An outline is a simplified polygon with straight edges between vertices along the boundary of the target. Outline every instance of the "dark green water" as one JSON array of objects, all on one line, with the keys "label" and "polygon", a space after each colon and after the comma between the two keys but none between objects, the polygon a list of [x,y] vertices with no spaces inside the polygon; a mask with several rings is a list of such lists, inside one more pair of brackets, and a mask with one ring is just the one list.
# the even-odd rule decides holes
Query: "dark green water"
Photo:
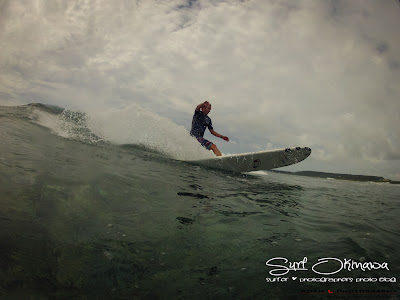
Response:
[{"label": "dark green water", "polygon": [[[238,175],[201,168],[134,145],[117,145],[105,142],[89,143],[80,139],[67,139],[34,122],[34,111],[44,108],[25,107],[0,107],[0,297],[12,299],[316,299],[383,299],[398,299],[400,272],[400,220],[400,186],[386,184],[366,183],[311,178],[278,174]],[[349,271],[344,269],[334,275],[320,275],[310,269],[321,258],[351,259],[356,262],[386,262],[389,269],[363,270],[359,268]],[[307,257],[307,271],[291,271],[285,276],[272,276],[269,272],[274,268],[266,266],[266,261],[281,256],[296,263]],[[313,281],[322,278],[352,278],[354,282],[300,282],[301,278]],[[325,272],[338,269],[338,261],[324,265]],[[356,278],[376,278],[378,282],[355,282]],[[383,277],[396,282],[379,282]],[[276,282],[279,278],[287,278],[287,282]],[[276,281],[267,282],[266,277]]]}]

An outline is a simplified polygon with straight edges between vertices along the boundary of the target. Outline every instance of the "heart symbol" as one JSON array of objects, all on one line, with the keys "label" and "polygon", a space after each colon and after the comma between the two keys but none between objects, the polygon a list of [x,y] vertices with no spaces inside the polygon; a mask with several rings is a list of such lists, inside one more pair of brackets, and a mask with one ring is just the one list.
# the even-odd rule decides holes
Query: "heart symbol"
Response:
[{"label": "heart symbol", "polygon": [[296,277],[292,277],[292,280],[296,280],[298,278]]}]

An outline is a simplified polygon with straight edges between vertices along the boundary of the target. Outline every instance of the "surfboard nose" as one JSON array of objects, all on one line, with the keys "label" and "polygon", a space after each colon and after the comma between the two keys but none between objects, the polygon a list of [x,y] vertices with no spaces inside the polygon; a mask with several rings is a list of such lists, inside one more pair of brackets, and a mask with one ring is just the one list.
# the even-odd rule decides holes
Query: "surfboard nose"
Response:
[{"label": "surfboard nose", "polygon": [[305,154],[307,157],[310,156],[312,151],[311,148],[307,147],[303,148],[305,149]]}]

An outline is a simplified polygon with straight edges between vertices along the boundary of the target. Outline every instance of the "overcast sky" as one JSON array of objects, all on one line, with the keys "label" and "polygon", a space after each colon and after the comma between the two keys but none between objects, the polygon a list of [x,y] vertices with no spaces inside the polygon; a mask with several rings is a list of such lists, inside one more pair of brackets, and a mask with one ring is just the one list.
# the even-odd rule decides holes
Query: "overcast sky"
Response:
[{"label": "overcast sky", "polygon": [[309,146],[313,149],[312,156],[292,170],[313,170],[360,174],[380,175],[392,179],[400,179],[400,141],[399,137],[400,111],[400,2],[396,0],[251,0],[247,1],[185,0],[0,0],[0,104],[9,105],[36,102],[54,104],[64,107],[79,107],[86,110],[123,109],[132,105],[139,105],[190,130],[191,119],[196,105],[207,99],[212,103],[211,117],[216,131],[230,137],[231,143],[213,138],[223,153],[237,153],[292,146]]}]

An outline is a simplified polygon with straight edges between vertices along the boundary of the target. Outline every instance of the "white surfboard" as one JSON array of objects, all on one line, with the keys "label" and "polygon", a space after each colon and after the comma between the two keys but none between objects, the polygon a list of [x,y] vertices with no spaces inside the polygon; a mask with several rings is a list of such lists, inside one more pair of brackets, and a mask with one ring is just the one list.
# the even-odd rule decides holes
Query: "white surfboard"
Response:
[{"label": "white surfboard", "polygon": [[195,164],[215,169],[237,172],[248,172],[262,170],[268,170],[291,165],[299,162],[307,158],[311,153],[311,149],[307,147],[295,147],[291,148],[280,149],[249,153],[237,154],[217,157],[209,159],[196,160],[190,162]]}]

